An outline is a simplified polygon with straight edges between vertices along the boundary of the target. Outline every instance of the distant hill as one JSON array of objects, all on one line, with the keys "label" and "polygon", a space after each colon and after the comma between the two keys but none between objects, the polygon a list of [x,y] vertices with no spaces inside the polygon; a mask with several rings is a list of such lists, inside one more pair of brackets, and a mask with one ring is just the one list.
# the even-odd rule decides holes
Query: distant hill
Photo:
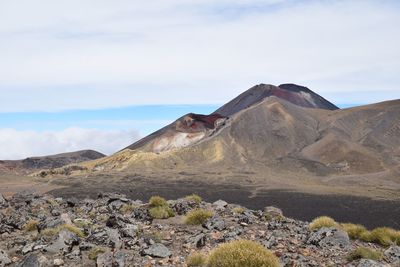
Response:
[{"label": "distant hill", "polygon": [[84,150],[80,151],[59,154],[39,157],[31,157],[21,160],[4,160],[0,161],[0,172],[4,172],[23,173],[34,171],[34,170],[59,168],[69,164],[74,164],[79,163],[84,161],[93,160],[105,157],[105,155],[99,152],[92,150]]}]

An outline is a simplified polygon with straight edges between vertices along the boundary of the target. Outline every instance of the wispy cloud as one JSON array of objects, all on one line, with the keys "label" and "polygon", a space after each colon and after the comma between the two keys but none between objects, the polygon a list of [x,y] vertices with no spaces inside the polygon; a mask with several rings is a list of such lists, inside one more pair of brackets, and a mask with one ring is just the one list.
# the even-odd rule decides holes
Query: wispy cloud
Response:
[{"label": "wispy cloud", "polygon": [[[340,103],[343,98],[350,102],[358,103],[356,95],[352,100],[336,92],[362,92],[383,90],[391,93],[390,97],[400,98],[398,87],[400,83],[400,6],[398,1],[302,1],[256,0],[214,1],[208,0],[136,1],[120,0],[116,1],[94,0],[82,1],[20,0],[22,1],[0,1],[0,111],[60,110],[82,108],[95,108],[150,104],[174,104],[223,103],[252,85],[263,82],[277,84],[285,82],[293,82],[305,85],[323,95],[330,94],[335,96],[334,102]],[[377,99],[369,98],[364,101],[373,102],[389,98],[383,94]]]},{"label": "wispy cloud", "polygon": [[137,131],[110,131],[93,129],[75,128],[69,128],[61,131],[47,131],[43,132],[33,131],[20,131],[13,129],[0,129],[0,159],[20,159],[33,156],[41,156],[87,149],[93,149],[106,154],[110,154],[127,146],[139,138]]}]

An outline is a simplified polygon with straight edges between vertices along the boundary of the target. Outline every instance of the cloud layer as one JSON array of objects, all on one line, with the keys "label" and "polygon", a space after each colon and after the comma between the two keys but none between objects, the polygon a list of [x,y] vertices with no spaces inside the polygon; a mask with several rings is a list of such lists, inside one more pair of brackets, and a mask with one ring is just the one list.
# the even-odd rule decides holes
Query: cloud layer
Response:
[{"label": "cloud layer", "polygon": [[[158,0],[142,1],[120,0],[116,1],[96,0],[81,1],[21,0],[0,2],[0,90],[0,111],[84,109],[144,104],[166,104],[223,103],[254,84],[263,82],[275,84],[293,82],[305,85],[323,95],[330,94],[341,98],[331,100],[337,103],[345,101],[357,103],[357,94],[351,98],[345,96],[346,92],[384,91],[399,98],[400,68],[400,6],[398,1],[329,1],[253,0],[218,1]],[[379,99],[371,97],[368,102],[386,99],[384,92]]]},{"label": "cloud layer", "polygon": [[108,131],[92,129],[76,128],[69,128],[61,131],[44,132],[32,131],[20,131],[13,129],[0,129],[0,159],[22,159],[27,157],[49,155],[86,149],[93,149],[106,154],[110,154],[127,146],[139,138],[137,131]]}]

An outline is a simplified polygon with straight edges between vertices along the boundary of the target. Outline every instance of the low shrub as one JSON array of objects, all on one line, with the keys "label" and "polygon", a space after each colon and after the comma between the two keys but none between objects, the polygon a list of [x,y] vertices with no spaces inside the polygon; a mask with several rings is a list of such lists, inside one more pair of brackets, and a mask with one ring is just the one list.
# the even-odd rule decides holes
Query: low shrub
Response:
[{"label": "low shrub", "polygon": [[244,267],[242,266],[251,267],[278,267],[279,263],[278,259],[273,253],[266,249],[261,245],[255,242],[247,240],[239,240],[228,243],[223,244],[211,251],[208,260],[207,266],[212,267]]},{"label": "low shrub", "polygon": [[233,212],[239,214],[243,214],[245,210],[244,208],[240,207],[236,207],[232,209]]},{"label": "low shrub", "polygon": [[369,231],[363,226],[359,224],[345,223],[344,223],[340,225],[343,230],[346,231],[351,239],[360,239],[362,235]]},{"label": "low shrub", "polygon": [[105,253],[107,251],[104,248],[100,247],[94,247],[89,251],[88,258],[91,260],[97,260],[97,257],[101,254]]},{"label": "low shrub", "polygon": [[155,231],[151,232],[149,237],[156,243],[161,243],[164,238],[165,238],[165,234],[162,232],[158,231]]},{"label": "low shrub", "polygon": [[309,225],[310,230],[317,230],[324,227],[337,227],[338,225],[335,220],[327,216],[323,216],[315,218]]},{"label": "low shrub", "polygon": [[193,195],[189,195],[185,197],[185,199],[194,201],[195,202],[198,204],[200,204],[202,201],[202,199],[199,195],[195,194],[191,194]]},{"label": "low shrub", "polygon": [[166,206],[168,205],[166,199],[163,198],[159,196],[154,196],[150,198],[149,203],[150,207],[157,207]]},{"label": "low shrub", "polygon": [[213,212],[202,209],[197,209],[192,211],[187,214],[185,220],[185,224],[192,225],[200,225],[204,223],[210,218],[213,216]]},{"label": "low shrub", "polygon": [[67,230],[77,235],[77,236],[82,238],[86,236],[85,235],[81,229],[73,225],[69,224],[65,224],[60,227],[61,228],[60,231],[65,229],[66,230]]},{"label": "low shrub", "polygon": [[78,219],[73,220],[74,226],[75,224],[78,228],[82,228],[85,229],[90,228],[93,224],[90,220],[86,219],[82,219],[78,218]]},{"label": "low shrub", "polygon": [[41,231],[40,234],[44,236],[52,236],[56,235],[63,230],[67,230],[77,235],[77,236],[82,238],[86,236],[85,235],[81,229],[73,225],[69,224],[64,224],[54,228],[47,228]]},{"label": "low shrub", "polygon": [[362,259],[380,260],[384,257],[383,256],[382,252],[372,249],[363,247],[359,247],[350,253],[347,258],[350,262],[351,261]]},{"label": "low shrub", "polygon": [[136,207],[135,205],[131,204],[123,204],[120,209],[120,212],[123,214],[128,214],[133,212],[133,211]]},{"label": "low shrub", "polygon": [[393,244],[395,244],[399,245],[400,243],[400,231],[397,231],[391,228],[385,227],[380,227],[368,232],[368,231],[362,234],[360,238],[362,240],[366,242],[371,242],[379,244],[383,246],[389,246]]},{"label": "low shrub", "polygon": [[153,219],[165,219],[176,216],[175,215],[175,214],[171,208],[167,206],[156,206],[158,207],[154,207],[149,210],[150,214]]},{"label": "low shrub", "polygon": [[200,253],[197,252],[190,255],[189,256],[186,260],[186,263],[187,267],[199,267],[206,266],[207,262],[207,256],[201,253]]},{"label": "low shrub", "polygon": [[24,230],[27,232],[35,231],[38,230],[38,226],[39,222],[36,220],[29,220],[24,226]]},{"label": "low shrub", "polygon": [[47,228],[40,231],[40,235],[42,236],[46,236],[51,237],[56,235],[61,231],[57,228]]}]

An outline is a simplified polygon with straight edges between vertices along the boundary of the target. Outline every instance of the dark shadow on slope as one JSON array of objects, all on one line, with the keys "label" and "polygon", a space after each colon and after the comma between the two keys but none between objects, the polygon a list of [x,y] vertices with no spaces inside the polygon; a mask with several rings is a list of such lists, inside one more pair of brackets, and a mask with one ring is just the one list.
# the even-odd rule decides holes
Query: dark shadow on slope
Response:
[{"label": "dark shadow on slope", "polygon": [[309,221],[318,216],[327,215],[332,217],[339,222],[349,222],[362,224],[369,228],[384,226],[400,229],[400,201],[376,200],[360,197],[337,195],[317,195],[286,191],[272,190],[258,192],[256,196],[252,196],[252,189],[238,186],[222,185],[209,185],[198,182],[187,181],[166,182],[136,178],[133,179],[126,177],[126,181],[119,182],[99,183],[94,182],[90,185],[77,183],[68,187],[54,190],[49,192],[56,196],[84,198],[87,197],[95,197],[102,192],[113,192],[125,194],[130,198],[146,201],[153,195],[159,195],[169,199],[175,199],[192,193],[196,193],[202,196],[204,200],[211,202],[220,199],[226,200],[227,202],[239,204],[252,209],[262,209],[266,206],[275,206],[281,208],[286,216],[296,219]]}]

